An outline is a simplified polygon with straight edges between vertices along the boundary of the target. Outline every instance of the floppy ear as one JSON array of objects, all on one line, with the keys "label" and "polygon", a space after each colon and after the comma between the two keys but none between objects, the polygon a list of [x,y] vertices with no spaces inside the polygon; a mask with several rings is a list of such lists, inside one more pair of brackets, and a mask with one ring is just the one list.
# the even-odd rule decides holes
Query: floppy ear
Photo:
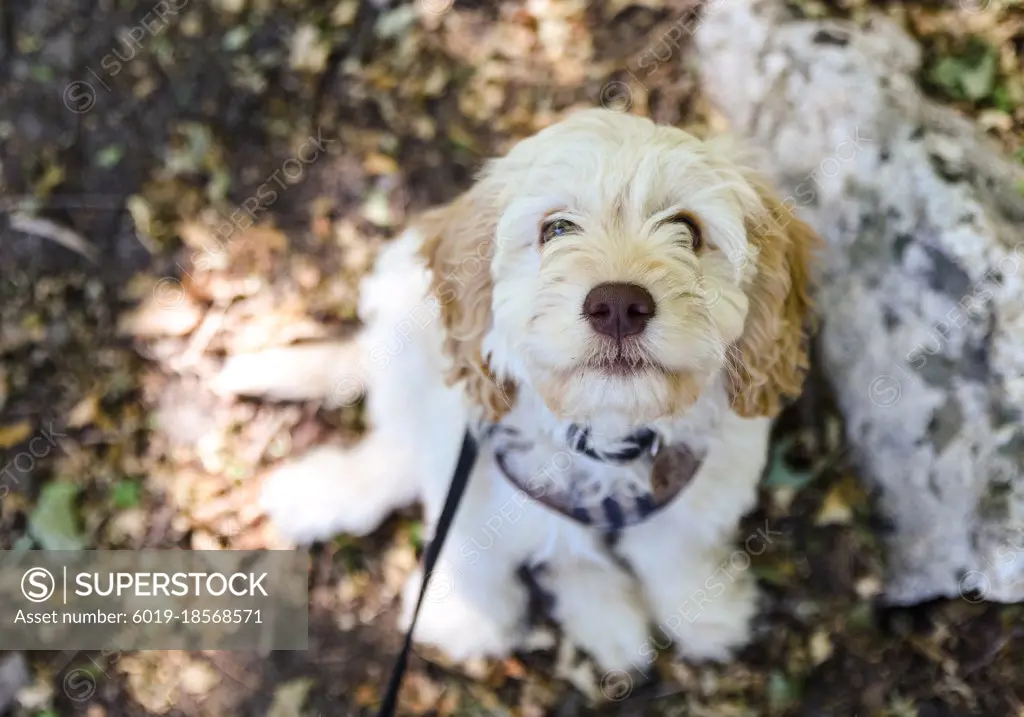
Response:
[{"label": "floppy ear", "polygon": [[744,417],[775,417],[786,402],[800,395],[808,363],[808,336],[813,328],[811,293],[811,271],[814,253],[823,244],[813,229],[797,217],[761,178],[748,178],[763,204],[762,211],[746,219],[748,237],[756,252],[757,273],[748,291],[749,307],[743,333],[734,346],[730,373],[733,411]]},{"label": "floppy ear", "polygon": [[437,300],[444,333],[444,349],[450,361],[446,380],[450,386],[460,382],[470,399],[483,409],[488,420],[498,420],[511,409],[516,387],[509,382],[499,382],[491,372],[482,355],[482,340],[492,324],[491,304],[493,289],[491,269],[497,223],[500,215],[499,198],[500,187],[493,178],[485,174],[472,188],[448,205],[428,212],[419,220],[418,227],[425,237],[421,252],[431,272],[431,292]]}]

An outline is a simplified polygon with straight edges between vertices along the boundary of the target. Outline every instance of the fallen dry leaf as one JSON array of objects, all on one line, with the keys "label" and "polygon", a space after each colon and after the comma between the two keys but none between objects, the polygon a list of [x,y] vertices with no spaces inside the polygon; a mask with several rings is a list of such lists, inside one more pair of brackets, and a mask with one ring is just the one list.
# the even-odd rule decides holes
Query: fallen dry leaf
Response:
[{"label": "fallen dry leaf", "polygon": [[815,519],[815,524],[820,526],[829,525],[845,525],[851,522],[853,515],[853,510],[845,498],[841,486],[836,486],[828,492]]},{"label": "fallen dry leaf", "polygon": [[362,684],[357,687],[355,691],[355,698],[356,704],[362,707],[374,707],[378,704],[380,696],[380,686],[371,684]]},{"label": "fallen dry leaf", "polygon": [[192,660],[182,668],[180,674],[180,684],[183,690],[194,695],[205,695],[222,680],[222,675],[213,667],[204,661]]},{"label": "fallen dry leaf", "polygon": [[217,240],[212,228],[201,222],[197,221],[187,221],[180,224],[177,230],[177,234],[185,245],[192,249],[201,250],[208,246],[213,246]]},{"label": "fallen dry leaf", "polygon": [[820,630],[811,635],[809,645],[809,649],[812,661],[815,666],[822,664],[830,658],[834,650],[831,638],[827,632]]},{"label": "fallen dry leaf", "polygon": [[884,588],[880,579],[875,576],[867,576],[858,580],[855,584],[855,590],[858,596],[865,600],[869,600],[881,594]]},{"label": "fallen dry leaf", "polygon": [[421,672],[411,672],[407,673],[400,699],[401,707],[415,715],[426,715],[435,711],[436,707],[440,700],[444,688],[436,682]]},{"label": "fallen dry leaf", "polygon": [[381,175],[393,174],[397,172],[399,168],[397,163],[392,157],[379,153],[375,152],[368,155],[364,160],[364,168],[368,174]]},{"label": "fallen dry leaf", "polygon": [[203,314],[202,309],[190,298],[181,284],[174,279],[164,278],[157,282],[150,297],[146,299],[140,307],[122,317],[118,324],[119,334],[141,338],[180,337],[191,333],[199,323]]},{"label": "fallen dry leaf", "polygon": [[450,688],[445,691],[435,708],[436,717],[453,717],[456,713],[460,706],[461,700],[460,695],[454,690]]},{"label": "fallen dry leaf", "polygon": [[508,677],[514,679],[523,679],[526,675],[526,670],[522,662],[515,658],[509,658],[504,663],[505,672]]},{"label": "fallen dry leaf", "polygon": [[16,445],[31,435],[33,428],[32,423],[26,420],[22,420],[13,424],[9,424],[0,426],[0,448],[8,448]]},{"label": "fallen dry leaf", "polygon": [[301,678],[284,683],[276,688],[273,701],[267,713],[267,717],[303,717],[303,707],[308,697],[308,693],[314,683],[313,679]]},{"label": "fallen dry leaf", "polygon": [[292,38],[290,65],[292,69],[312,73],[320,73],[326,65],[330,47],[323,40],[320,32],[314,25],[304,24],[297,29]]},{"label": "fallen dry leaf", "polygon": [[99,410],[100,396],[96,393],[92,393],[80,400],[70,412],[67,425],[71,428],[78,428],[92,423],[95,419]]}]

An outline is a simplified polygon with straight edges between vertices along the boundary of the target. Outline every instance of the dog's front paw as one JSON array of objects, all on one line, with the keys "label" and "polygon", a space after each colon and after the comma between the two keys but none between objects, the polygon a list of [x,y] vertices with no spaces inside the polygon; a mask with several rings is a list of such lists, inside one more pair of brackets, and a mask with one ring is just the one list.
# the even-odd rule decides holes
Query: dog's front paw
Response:
[{"label": "dog's front paw", "polygon": [[354,451],[332,446],[319,446],[273,470],[266,478],[260,498],[261,507],[271,520],[276,530],[285,537],[300,544],[329,539],[339,533],[362,535],[372,532],[393,507],[398,489],[384,480],[376,480],[371,467],[359,459],[366,451]]},{"label": "dog's front paw", "polygon": [[736,652],[746,646],[751,636],[752,622],[758,608],[758,590],[756,582],[750,575],[736,575],[734,579],[725,578],[719,591],[712,589],[698,591],[688,599],[680,602],[680,609],[664,621],[661,627],[674,642],[675,652],[684,658],[695,661],[711,661],[724,662],[732,659]]},{"label": "dog's front paw", "polygon": [[260,496],[260,506],[270,519],[276,531],[286,538],[299,544],[307,544],[332,537],[336,531],[338,512],[336,502],[324,498],[328,493],[337,490],[337,483],[342,480],[342,476],[322,470],[321,460],[315,453],[324,449],[316,449],[308,455],[274,469],[266,478]]},{"label": "dog's front paw", "polygon": [[[442,567],[434,571],[423,600],[414,635],[414,641],[436,647],[453,661],[460,662],[478,658],[503,658],[509,656],[525,640],[524,602],[509,580],[509,586],[482,594],[484,583],[465,585],[463,576],[447,571]],[[399,625],[402,630],[408,630],[422,580],[422,572],[418,569],[405,586]]]},{"label": "dog's front paw", "polygon": [[297,459],[284,464],[269,475],[263,488],[260,503],[278,531],[286,537],[301,544],[329,538],[338,533],[364,535],[374,531],[392,511],[413,501],[417,495],[417,481],[406,460],[407,454],[396,454],[393,446],[373,434],[355,447],[346,449],[333,446],[319,446]]},{"label": "dog's front paw", "polygon": [[642,602],[625,575],[611,567],[575,566],[552,566],[550,573],[539,577],[539,581],[554,595],[553,615],[573,644],[591,657],[600,671],[625,672],[644,671],[649,667],[654,653],[648,649],[648,618]]},{"label": "dog's front paw", "polygon": [[646,617],[641,608],[627,600],[594,600],[588,604],[579,602],[563,611],[559,611],[559,621],[575,645],[587,653],[602,673],[623,673],[646,672],[655,653],[644,648],[648,645],[648,631]]}]

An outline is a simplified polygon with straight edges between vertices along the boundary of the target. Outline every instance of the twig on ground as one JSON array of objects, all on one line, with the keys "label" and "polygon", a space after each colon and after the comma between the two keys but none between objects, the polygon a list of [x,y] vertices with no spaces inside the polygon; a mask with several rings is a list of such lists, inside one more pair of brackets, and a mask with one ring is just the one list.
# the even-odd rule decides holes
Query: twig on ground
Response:
[{"label": "twig on ground", "polygon": [[84,257],[94,264],[98,263],[98,249],[78,232],[45,218],[32,217],[19,213],[15,213],[10,216],[10,226],[14,230],[53,241],[70,250]]}]

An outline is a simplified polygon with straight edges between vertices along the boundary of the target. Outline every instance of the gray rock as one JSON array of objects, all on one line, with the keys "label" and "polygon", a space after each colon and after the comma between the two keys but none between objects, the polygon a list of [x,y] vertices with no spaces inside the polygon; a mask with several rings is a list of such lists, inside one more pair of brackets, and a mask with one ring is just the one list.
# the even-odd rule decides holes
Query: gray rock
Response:
[{"label": "gray rock", "polygon": [[856,457],[866,477],[881,488],[882,506],[894,523],[886,595],[894,605],[960,595],[1008,602],[1024,599],[1024,317],[1024,199],[1018,191],[1024,172],[985,140],[970,120],[923,97],[914,76],[922,60],[919,46],[897,26],[880,14],[865,22],[793,20],[781,0],[711,0],[694,38],[706,93],[739,135],[764,152],[758,160],[795,207],[827,240],[818,301],[824,317],[822,344],[825,366],[837,391]]},{"label": "gray rock", "polygon": [[14,704],[17,694],[31,683],[31,678],[26,660],[23,653],[13,652],[0,657],[0,714]]}]

